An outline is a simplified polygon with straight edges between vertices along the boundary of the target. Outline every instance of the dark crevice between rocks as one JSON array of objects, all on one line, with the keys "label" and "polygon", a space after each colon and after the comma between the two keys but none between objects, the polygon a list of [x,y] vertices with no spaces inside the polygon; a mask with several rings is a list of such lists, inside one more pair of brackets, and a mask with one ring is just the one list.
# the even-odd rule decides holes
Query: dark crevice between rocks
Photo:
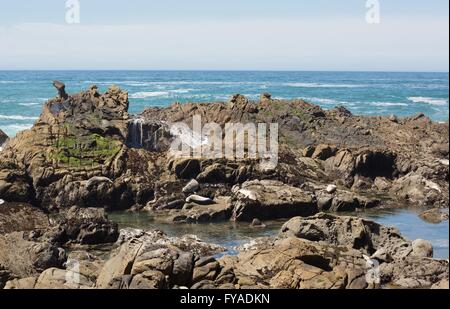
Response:
[{"label": "dark crevice between rocks", "polygon": [[355,174],[373,179],[377,177],[385,177],[391,179],[395,176],[397,168],[396,167],[396,155],[392,153],[388,152],[370,152],[366,154],[360,155],[357,159],[355,169]]},{"label": "dark crevice between rocks", "polygon": [[329,272],[333,270],[333,269],[330,264],[329,260],[321,256],[317,255],[306,255],[301,257],[298,259],[307,264],[323,270],[327,272]]}]

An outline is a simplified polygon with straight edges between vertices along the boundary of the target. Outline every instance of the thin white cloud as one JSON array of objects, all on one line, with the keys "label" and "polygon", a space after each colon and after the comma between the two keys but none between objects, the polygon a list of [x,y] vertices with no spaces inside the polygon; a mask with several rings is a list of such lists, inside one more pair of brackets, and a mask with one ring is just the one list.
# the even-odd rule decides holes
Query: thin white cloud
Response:
[{"label": "thin white cloud", "polygon": [[83,69],[87,68],[198,69],[271,69],[334,70],[414,70],[443,71],[448,69],[448,19],[384,19],[380,25],[367,25],[363,19],[296,20],[262,20],[238,21],[157,23],[144,25],[94,25],[18,24],[8,27],[0,27],[0,68],[38,68]]}]

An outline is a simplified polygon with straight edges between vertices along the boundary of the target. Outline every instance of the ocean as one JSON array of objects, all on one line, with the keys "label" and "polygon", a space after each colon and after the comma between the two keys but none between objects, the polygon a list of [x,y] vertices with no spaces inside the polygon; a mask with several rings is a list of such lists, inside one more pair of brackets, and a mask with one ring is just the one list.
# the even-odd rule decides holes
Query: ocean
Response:
[{"label": "ocean", "polygon": [[17,132],[31,127],[39,115],[43,104],[47,99],[56,96],[56,91],[52,85],[52,80],[59,80],[65,83],[67,92],[72,93],[85,89],[92,84],[96,84],[102,91],[112,84],[118,85],[129,92],[131,113],[136,114],[151,106],[165,106],[174,102],[199,102],[226,101],[233,93],[240,93],[256,100],[262,92],[269,92],[276,98],[284,99],[301,98],[327,109],[340,105],[344,106],[357,115],[390,115],[407,116],[422,112],[436,121],[449,121],[449,73],[394,73],[372,72],[291,72],[233,71],[0,71],[0,129],[10,136],[14,136]]}]

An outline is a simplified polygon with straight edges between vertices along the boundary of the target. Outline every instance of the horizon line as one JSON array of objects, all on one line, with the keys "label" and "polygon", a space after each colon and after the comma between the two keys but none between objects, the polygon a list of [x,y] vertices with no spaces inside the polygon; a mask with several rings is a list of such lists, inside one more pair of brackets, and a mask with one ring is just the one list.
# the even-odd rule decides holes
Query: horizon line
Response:
[{"label": "horizon line", "polygon": [[111,71],[124,71],[147,72],[306,72],[304,73],[312,72],[335,73],[404,73],[436,73],[449,74],[449,71],[431,70],[358,70],[313,70],[291,69],[131,69],[133,68],[127,69],[102,68],[82,69],[65,69],[61,68],[47,69],[4,69],[0,68],[0,72],[32,72],[41,71],[43,72],[60,71],[87,72],[92,71],[102,71],[106,72]]}]

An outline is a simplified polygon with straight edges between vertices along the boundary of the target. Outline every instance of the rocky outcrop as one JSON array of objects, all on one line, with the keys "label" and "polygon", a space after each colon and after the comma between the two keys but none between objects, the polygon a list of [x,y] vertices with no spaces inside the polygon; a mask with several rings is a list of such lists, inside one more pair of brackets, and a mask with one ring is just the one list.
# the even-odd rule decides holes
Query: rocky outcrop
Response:
[{"label": "rocky outcrop", "polygon": [[65,84],[59,81],[55,81],[54,80],[53,85],[57,90],[58,92],[59,98],[63,99],[67,99],[68,97],[68,96],[65,90]]},{"label": "rocky outcrop", "polygon": [[0,148],[1,150],[3,146],[8,139],[8,137],[1,129],[0,132]]},{"label": "rocky outcrop", "polygon": [[58,242],[65,244],[72,243],[84,245],[93,245],[107,243],[114,243],[117,239],[119,235],[119,231],[117,223],[109,221],[103,209],[93,208],[83,208],[73,207],[66,212],[58,222],[58,227],[56,233],[53,237],[58,240]]},{"label": "rocky outcrop", "polygon": [[[165,108],[149,108],[135,118],[128,114],[128,94],[113,85],[103,94],[94,86],[78,94],[67,95],[63,83],[54,83],[60,94],[47,102],[40,117],[32,129],[22,132],[10,141],[0,155],[0,198],[10,202],[28,202],[51,211],[57,211],[75,206],[121,210],[126,209],[154,211],[168,207],[183,216],[181,202],[193,193],[211,199],[221,196],[233,196],[233,217],[238,220],[261,205],[274,205],[273,201],[253,201],[238,196],[230,190],[251,181],[275,181],[280,183],[267,189],[259,188],[263,198],[280,199],[275,203],[284,211],[271,212],[275,207],[263,207],[262,219],[314,214],[314,211],[296,212],[309,207],[295,207],[299,203],[317,205],[318,209],[334,211],[350,211],[378,206],[388,207],[409,204],[426,208],[433,207],[446,208],[448,204],[448,124],[435,123],[422,115],[404,118],[355,116],[343,108],[325,110],[301,100],[277,100],[265,93],[258,102],[252,102],[242,95],[234,95],[229,102],[174,104]],[[172,124],[182,122],[192,129],[192,119],[200,114],[203,124],[213,122],[225,129],[226,123],[279,123],[278,166],[267,168],[256,158],[233,158],[179,157],[168,148],[180,132],[172,131]],[[201,186],[196,192],[183,192],[183,188],[193,179]],[[335,184],[337,191],[324,193],[330,184]],[[245,221],[255,219],[249,213]],[[180,142],[186,144],[188,139],[184,137]],[[279,196],[274,191],[285,192]]]},{"label": "rocky outcrop", "polygon": [[318,207],[320,211],[347,212],[351,212],[357,210],[361,210],[373,208],[381,204],[380,199],[370,196],[363,196],[357,193],[352,192],[347,190],[337,190],[333,192],[328,194],[327,190],[319,191],[317,194]]},{"label": "rocky outcrop", "polygon": [[205,267],[197,271],[203,275],[197,278],[197,283],[191,288],[256,288],[319,289],[361,289],[386,287],[405,288],[428,288],[448,285],[449,276],[448,261],[429,258],[423,255],[423,241],[419,240],[412,243],[403,238],[395,229],[379,225],[373,222],[353,217],[339,217],[326,214],[320,214],[307,218],[298,217],[290,220],[282,228],[278,239],[261,239],[243,247],[237,256],[224,256],[217,260],[209,259]]},{"label": "rocky outcrop", "polygon": [[136,230],[126,230],[121,233],[120,241],[121,245],[108,261],[104,265],[99,274],[96,284],[96,288],[133,289],[158,289],[167,288],[175,286],[187,286],[191,281],[196,258],[223,250],[219,247],[210,245],[203,243],[193,236],[186,236],[181,239],[170,238],[160,232],[147,232]]},{"label": "rocky outcrop", "polygon": [[47,242],[43,242],[35,238],[37,236],[32,233],[22,232],[15,232],[5,235],[0,235],[0,268],[7,270],[10,274],[11,279],[16,278],[25,278],[34,276],[51,267],[61,267],[66,259],[65,251],[54,244]]},{"label": "rocky outcrop", "polygon": [[185,204],[183,201],[183,209],[173,216],[172,217],[171,221],[177,223],[204,223],[226,221],[230,219],[232,215],[233,206],[230,202],[230,197],[220,197],[220,196],[212,200],[208,200],[211,201],[206,204],[188,198]]},{"label": "rocky outcrop", "polygon": [[412,254],[413,250],[412,244],[402,237],[396,228],[383,226],[371,221],[355,217],[337,216],[321,213],[308,218],[297,217],[293,218],[283,225],[280,234],[281,237],[295,237],[316,242],[326,242],[331,245],[338,246],[343,246],[358,250],[363,250],[366,255],[370,256],[374,255],[376,256],[382,251],[387,261],[393,258],[401,258]]},{"label": "rocky outcrop", "polygon": [[100,94],[95,86],[90,87],[88,91],[70,96],[64,93],[64,84],[58,83],[56,85],[60,93],[59,97],[48,101],[44,106],[42,114],[32,129],[19,133],[1,153],[0,176],[0,196],[7,201],[17,201],[32,202],[48,209],[69,207],[75,205],[113,207],[115,203],[119,203],[126,197],[120,198],[125,193],[134,191],[120,180],[113,184],[111,181],[102,181],[98,179],[112,178],[120,172],[120,165],[116,160],[122,153],[123,144],[127,138],[128,104],[128,94],[115,87],[110,87],[106,93]]},{"label": "rocky outcrop", "polygon": [[436,224],[440,223],[444,221],[448,221],[449,219],[449,214],[442,211],[443,210],[437,209],[432,209],[421,213],[419,217],[426,222],[434,224]]},{"label": "rocky outcrop", "polygon": [[237,186],[233,188],[232,204],[234,205],[233,214],[233,219],[237,221],[247,221],[251,222],[254,218],[258,218],[262,220],[268,219],[287,218],[300,215],[303,216],[310,216],[318,212],[317,204],[315,197],[299,188],[291,187],[277,181],[270,181],[266,180],[260,181],[255,180],[243,183],[241,186]]},{"label": "rocky outcrop", "polygon": [[[30,205],[4,203],[0,207],[0,288],[10,281],[7,288],[75,288],[76,284],[80,288],[88,287],[93,285],[103,264],[98,258],[85,251],[73,251],[73,248],[81,248],[85,245],[96,245],[115,242],[119,236],[117,224],[108,220],[103,209],[90,208],[86,209],[78,208],[72,208],[64,214],[60,214],[58,218],[51,218],[40,210]],[[70,276],[74,276],[75,280],[81,280],[80,284],[70,281]],[[66,249],[71,247],[71,251],[67,257]],[[65,266],[65,270],[60,269]]]},{"label": "rocky outcrop", "polygon": [[355,217],[340,217],[321,213],[311,217],[296,217],[287,222],[282,228],[278,237],[256,239],[238,249],[238,255],[225,255],[219,258],[213,257],[225,249],[218,246],[205,243],[194,236],[187,235],[181,238],[170,237],[159,231],[146,231],[128,228],[121,231],[116,245],[106,262],[83,251],[70,252],[64,267],[46,269],[40,273],[25,273],[21,276],[7,276],[6,288],[61,288],[160,289],[175,288],[208,289],[285,288],[294,289],[368,289],[385,287],[418,288],[439,288],[448,284],[448,261],[429,258],[428,244],[420,239],[412,243],[399,234],[397,230]]},{"label": "rocky outcrop", "polygon": [[[325,110],[301,100],[276,100],[266,93],[255,103],[240,95],[234,95],[229,102],[174,104],[165,108],[149,108],[135,118],[128,114],[128,94],[113,85],[103,94],[94,86],[79,94],[67,94],[64,83],[54,82],[59,96],[46,102],[41,115],[34,126],[11,139],[0,153],[0,199],[5,202],[0,208],[0,284],[12,288],[32,287],[39,288],[235,288],[258,287],[287,288],[371,288],[380,286],[419,287],[443,286],[448,278],[448,262],[432,259],[432,248],[428,242],[420,240],[411,242],[403,238],[398,231],[363,219],[316,214],[320,211],[345,212],[371,208],[412,205],[423,209],[448,207],[448,124],[437,124],[422,115],[406,118],[354,116],[344,108]],[[274,166],[261,165],[260,157],[229,158],[180,157],[168,148],[178,135],[170,130],[173,123],[183,122],[191,129],[193,117],[202,115],[202,123],[215,122],[223,129],[226,123],[279,123],[278,165]],[[276,239],[264,238],[242,248],[237,256],[210,257],[225,249],[201,241],[193,236],[174,238],[157,231],[124,230],[118,236],[118,226],[107,219],[104,210],[146,210],[176,223],[200,223],[227,220],[254,222],[254,228],[264,227],[262,220],[290,218]],[[89,246],[117,241],[107,261],[83,250]],[[421,216],[435,222],[444,217],[429,212]],[[78,250],[66,257],[65,246]],[[379,282],[368,275],[375,276],[380,271]],[[28,202],[25,206],[10,202]]]},{"label": "rocky outcrop", "polygon": [[50,228],[50,221],[47,215],[43,211],[32,206],[27,204],[7,203],[0,205],[0,235],[14,232],[27,231],[35,231],[44,232]]}]

